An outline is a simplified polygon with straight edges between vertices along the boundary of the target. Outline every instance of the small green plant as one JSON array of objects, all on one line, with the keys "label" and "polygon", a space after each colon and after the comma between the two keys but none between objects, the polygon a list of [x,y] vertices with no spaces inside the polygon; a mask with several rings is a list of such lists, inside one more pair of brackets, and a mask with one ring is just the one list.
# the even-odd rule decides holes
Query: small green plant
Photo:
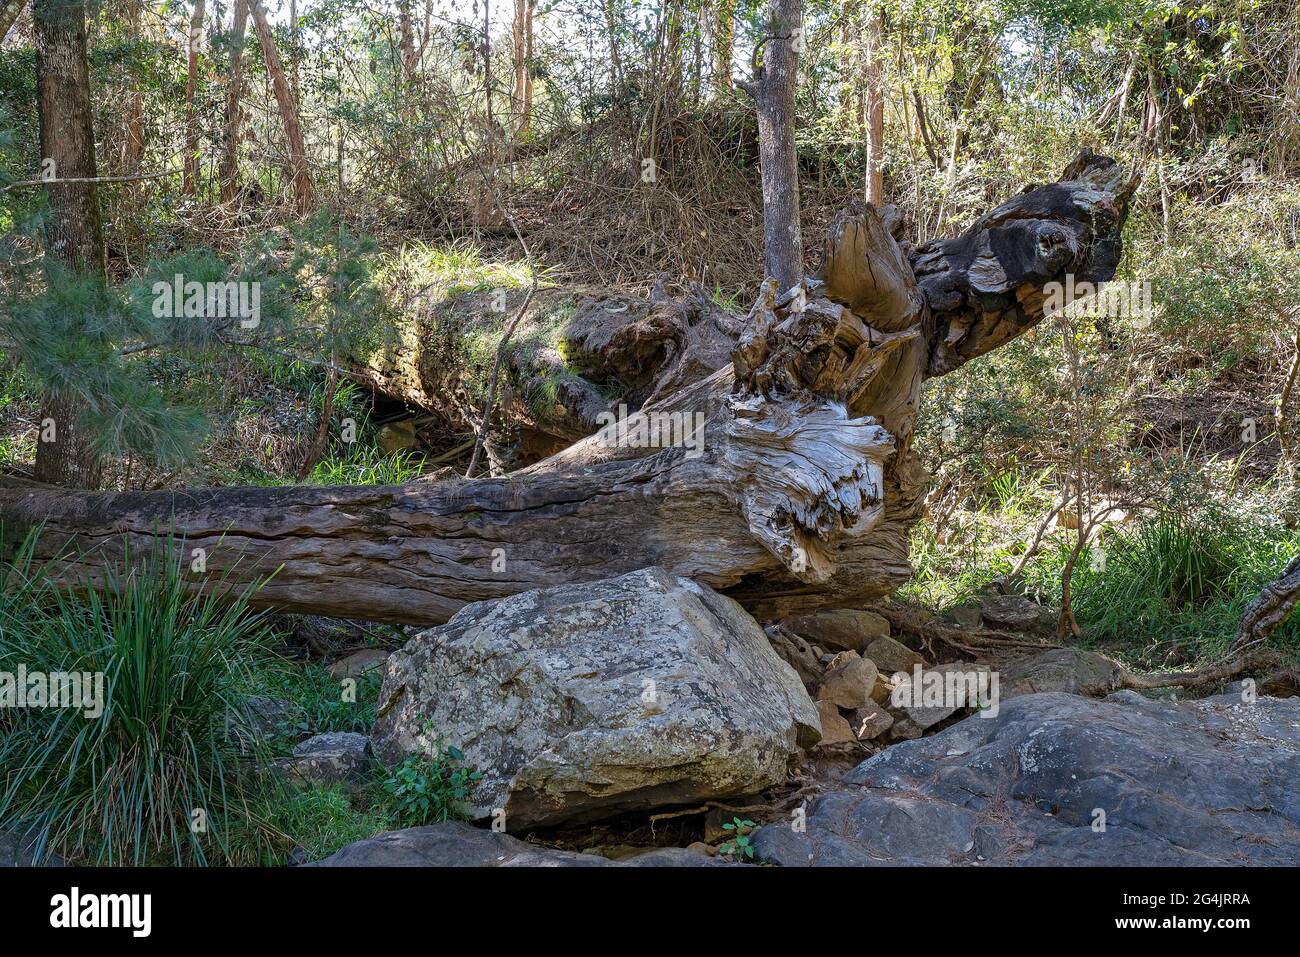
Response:
[{"label": "small green plant", "polygon": [[719,853],[738,861],[754,858],[754,850],[749,836],[756,826],[753,821],[733,816],[732,822],[723,823],[722,828],[731,834],[731,838],[719,846]]},{"label": "small green plant", "polygon": [[434,745],[433,755],[412,755],[396,768],[382,786],[391,801],[392,813],[399,826],[410,827],[465,818],[464,804],[474,784],[483,778],[482,772],[466,764],[463,753],[454,746]]}]

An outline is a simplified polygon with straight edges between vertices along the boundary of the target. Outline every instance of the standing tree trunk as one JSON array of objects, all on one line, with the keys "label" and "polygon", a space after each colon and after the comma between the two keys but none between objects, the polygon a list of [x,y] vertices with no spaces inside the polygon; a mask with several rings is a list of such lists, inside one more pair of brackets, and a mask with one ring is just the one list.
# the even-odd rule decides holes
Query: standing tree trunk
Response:
[{"label": "standing tree trunk", "polygon": [[523,89],[528,71],[525,33],[528,14],[528,0],[515,0],[512,24],[512,46],[513,84],[511,98],[513,108],[515,112],[517,128],[522,126],[523,118]]},{"label": "standing tree trunk", "polygon": [[515,0],[515,11],[512,32],[514,79],[512,100],[516,116],[516,133],[521,136],[527,133],[531,127],[533,90],[532,66],[533,48],[533,22],[535,14],[536,0]]},{"label": "standing tree trunk", "polygon": [[617,95],[621,85],[622,75],[618,27],[620,0],[604,0],[603,6],[605,17],[611,64],[611,86]]},{"label": "standing tree trunk", "polygon": [[186,126],[182,192],[187,195],[195,192],[199,175],[199,120],[196,105],[199,53],[202,38],[205,9],[205,0],[194,0],[188,35],[187,81],[185,97]]},{"label": "standing tree trunk", "polygon": [[299,69],[300,55],[298,25],[297,0],[289,0],[289,21],[288,25],[289,43],[288,57],[290,64],[290,74],[291,88],[295,101],[300,101],[300,84]]},{"label": "standing tree trunk", "polygon": [[219,171],[222,204],[232,203],[237,197],[240,187],[239,180],[238,149],[241,132],[241,104],[244,81],[244,50],[248,11],[248,0],[235,0],[231,41],[231,66],[226,98],[222,154]]},{"label": "standing tree trunk", "polygon": [[[123,172],[129,175],[138,174],[144,153],[144,96],[140,80],[135,78],[128,111],[125,141],[123,145]],[[128,16],[132,40],[139,42],[142,0],[130,0],[128,7]]]},{"label": "standing tree trunk", "polygon": [[764,218],[764,259],[765,275],[776,280],[782,292],[794,286],[803,278],[803,252],[801,232],[798,169],[795,139],[795,98],[799,50],[802,46],[801,0],[770,0],[765,36],[760,41],[763,62],[752,81],[743,86],[756,99]]},{"label": "standing tree trunk", "polygon": [[713,57],[714,61],[713,82],[715,92],[721,94],[733,89],[734,23],[736,0],[715,0],[716,4],[712,23]]},{"label": "standing tree trunk", "polygon": [[878,207],[884,203],[883,177],[884,111],[883,66],[884,10],[873,11],[867,10],[867,29],[866,62],[864,72],[865,96],[866,169],[865,174],[865,199]]},{"label": "standing tree trunk", "polygon": [[315,205],[315,192],[304,144],[297,101],[286,77],[270,26],[259,0],[248,0],[249,9],[267,70],[281,114],[294,182],[295,204],[299,213],[304,215],[311,212]]},{"label": "standing tree trunk", "polygon": [[401,63],[401,69],[404,86],[408,88],[412,85],[414,79],[417,58],[414,25],[411,7],[411,0],[399,0],[398,10],[399,32],[399,52]]},{"label": "standing tree trunk", "polygon": [[[105,273],[106,265],[101,216],[95,180],[97,175],[89,83],[84,0],[34,0],[33,12],[36,52],[37,90],[42,171],[55,181],[48,184],[49,214],[45,227],[47,256],[51,265],[58,264],[76,273]],[[55,393],[44,396],[35,466],[37,480],[70,487],[95,488],[100,482],[100,463],[77,419],[79,406],[72,394]]]}]

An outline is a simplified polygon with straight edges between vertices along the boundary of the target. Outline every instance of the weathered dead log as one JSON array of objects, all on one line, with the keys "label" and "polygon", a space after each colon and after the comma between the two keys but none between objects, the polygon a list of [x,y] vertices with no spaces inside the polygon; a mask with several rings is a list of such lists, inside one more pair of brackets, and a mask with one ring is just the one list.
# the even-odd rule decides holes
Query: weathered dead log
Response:
[{"label": "weathered dead log", "polygon": [[[602,414],[625,405],[635,411],[646,401],[668,395],[726,365],[741,321],[700,294],[673,299],[657,289],[649,298],[629,295],[586,295],[572,288],[539,289],[515,339],[520,345],[509,351],[500,394],[501,414],[493,419],[495,444],[515,446],[511,466],[528,465],[598,430]],[[463,348],[463,342],[489,338],[499,330],[502,314],[514,308],[514,297],[489,292],[461,294],[430,309],[420,309],[393,340],[359,363],[358,376],[377,391],[456,422],[484,401],[473,383],[487,374]],[[560,329],[549,328],[558,316],[567,316]]]},{"label": "weathered dead log", "polygon": [[39,557],[75,550],[62,567],[63,578],[96,584],[127,542],[137,554],[170,532],[184,538],[186,562],[202,548],[195,584],[239,585],[275,573],[257,602],[278,608],[394,621],[441,622],[466,603],[567,581],[592,580],[655,564],[722,589],[759,614],[782,615],[858,603],[888,593],[909,577],[908,531],[921,512],[926,477],[911,449],[921,381],[977,356],[1042,320],[1043,284],[1070,274],[1105,280],[1114,268],[1127,196],[1113,160],[1087,155],[1071,168],[1071,179],[1021,194],[956,239],[924,246],[905,256],[871,207],[856,208],[836,222],[822,276],[781,291],[769,280],[746,321],[732,365],[649,404],[631,418],[511,477],[375,488],[214,489],[171,493],[72,493],[48,489],[0,489],[0,522],[10,531],[44,521]]}]

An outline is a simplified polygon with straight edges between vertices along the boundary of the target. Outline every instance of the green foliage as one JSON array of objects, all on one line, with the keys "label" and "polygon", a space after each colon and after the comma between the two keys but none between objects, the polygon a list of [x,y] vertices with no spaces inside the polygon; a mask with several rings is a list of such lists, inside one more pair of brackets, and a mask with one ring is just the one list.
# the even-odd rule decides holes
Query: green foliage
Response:
[{"label": "green foliage", "polygon": [[319,663],[294,661],[267,654],[257,661],[246,688],[249,694],[289,700],[302,709],[304,716],[301,726],[281,729],[282,743],[313,733],[344,732],[369,733],[374,723],[376,704],[382,677],[377,670],[356,677],[355,701],[345,700],[343,684]]},{"label": "green foliage", "polygon": [[418,826],[461,818],[464,814],[464,804],[474,786],[483,776],[482,772],[465,764],[463,753],[455,747],[435,744],[431,754],[412,755],[395,768],[382,787],[389,798],[393,815],[401,827]]},{"label": "green foliage", "polygon": [[754,858],[754,850],[751,843],[750,834],[756,826],[753,821],[733,816],[733,820],[722,825],[723,830],[729,832],[731,838],[719,846],[719,853],[738,861]]},{"label": "green foliage", "polygon": [[350,843],[370,837],[389,828],[390,823],[388,813],[380,806],[356,808],[352,797],[342,785],[302,790],[285,788],[268,795],[255,807],[248,826],[240,831],[232,856],[237,863],[262,866],[281,866],[287,863],[289,852],[297,848],[306,861],[320,860]]},{"label": "green foliage", "polygon": [[[1233,637],[1243,609],[1300,549],[1300,534],[1264,522],[1261,515],[1235,514],[1219,507],[1210,507],[1188,515],[1158,514],[1130,529],[1123,528],[1107,533],[1099,546],[1084,554],[1076,579],[1076,615],[1089,641],[1111,643],[1127,649],[1142,663],[1154,666],[1185,663],[1221,655]],[[1300,621],[1291,620],[1276,631],[1273,640],[1277,647],[1300,651]],[[1060,553],[1047,556],[1043,569],[1059,578]],[[1049,581],[1043,583],[1055,595],[1060,586]]]},{"label": "green foliage", "polygon": [[52,851],[76,860],[99,864],[218,863],[229,859],[230,838],[268,785],[254,770],[260,751],[240,688],[248,669],[248,652],[263,636],[262,622],[248,611],[249,591],[218,604],[211,588],[204,595],[190,594],[182,565],[162,550],[108,571],[110,590],[76,595],[56,589],[40,567],[31,562],[31,538],[4,571],[0,587],[0,672],[87,673],[103,675],[102,715],[64,707],[6,709],[0,720],[0,765],[7,769],[0,798],[0,817],[6,829],[36,836],[38,854]]},{"label": "green foliage", "polygon": [[[1080,556],[1073,575],[1074,610],[1087,642],[1105,644],[1109,651],[1146,668],[1191,664],[1220,655],[1234,636],[1243,609],[1295,554],[1300,554],[1300,533],[1287,526],[1276,501],[1265,492],[1234,488],[1216,496],[1201,486],[1173,492],[1161,505],[1123,524],[1103,526],[1099,537]],[[964,510],[951,518],[942,544],[926,522],[914,529],[911,554],[917,573],[899,596],[938,609],[974,602],[993,580],[1008,573],[1033,534],[1038,518],[1053,496],[1048,492],[1030,512]],[[1060,605],[1062,568],[1074,543],[1074,530],[1056,529],[1048,538],[1044,551],[1025,566],[1024,583],[1027,593],[1050,605]],[[1273,645],[1292,654],[1300,652],[1300,620],[1292,620],[1276,630]]]},{"label": "green foliage", "polygon": [[424,456],[414,453],[399,451],[389,454],[375,448],[356,443],[345,447],[341,458],[336,451],[317,464],[308,478],[308,484],[325,485],[395,485],[416,479],[422,474],[421,467]]},{"label": "green foliage", "polygon": [[0,337],[10,344],[5,356],[9,364],[20,363],[33,387],[43,395],[69,399],[80,416],[77,426],[93,437],[91,442],[101,455],[131,453],[149,457],[164,466],[174,466],[192,457],[205,434],[205,418],[198,409],[169,404],[156,384],[143,374],[137,355],[168,337],[170,327],[154,320],[150,310],[124,287],[114,286],[95,275],[77,274],[51,262],[47,267],[48,283],[38,293],[13,297],[0,308]]}]

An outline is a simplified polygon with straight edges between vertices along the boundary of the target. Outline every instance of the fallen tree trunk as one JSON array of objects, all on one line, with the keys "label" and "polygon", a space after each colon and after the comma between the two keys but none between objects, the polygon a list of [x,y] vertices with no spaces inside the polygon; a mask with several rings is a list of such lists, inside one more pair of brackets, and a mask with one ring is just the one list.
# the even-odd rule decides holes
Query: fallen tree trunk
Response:
[{"label": "fallen tree trunk", "polygon": [[[492,420],[494,444],[509,449],[511,468],[533,463],[595,432],[602,414],[623,404],[634,410],[726,365],[741,322],[699,293],[680,300],[655,289],[651,296],[585,295],[582,290],[561,288],[539,289],[514,337],[519,344],[507,351],[499,403],[501,414]],[[465,342],[492,341],[523,293],[466,293],[417,312],[390,342],[359,363],[356,376],[380,393],[457,422],[478,426],[477,412],[486,401],[484,382],[488,377],[485,356],[469,354]]]},{"label": "fallen tree trunk", "polygon": [[922,511],[925,476],[911,447],[922,379],[949,371],[1040,322],[1047,285],[1072,273],[1081,280],[1108,280],[1118,260],[1120,231],[1131,186],[1109,158],[1085,154],[1067,171],[1067,180],[1020,194],[953,240],[930,243],[905,254],[871,206],[845,211],[832,226],[822,275],[782,291],[769,279],[746,322],[730,366],[647,405],[628,419],[510,477],[366,488],[218,489],[145,493],[82,493],[30,488],[0,489],[0,520],[8,534],[44,521],[37,558],[60,559],[58,574],[69,583],[98,586],[128,545],[136,555],[176,534],[192,567],[195,586],[237,587],[274,574],[256,597],[260,606],[382,620],[436,624],[467,603],[559,583],[598,579],[654,564],[728,592],[758,615],[782,615],[853,604],[886,594],[909,578],[908,531]]}]

